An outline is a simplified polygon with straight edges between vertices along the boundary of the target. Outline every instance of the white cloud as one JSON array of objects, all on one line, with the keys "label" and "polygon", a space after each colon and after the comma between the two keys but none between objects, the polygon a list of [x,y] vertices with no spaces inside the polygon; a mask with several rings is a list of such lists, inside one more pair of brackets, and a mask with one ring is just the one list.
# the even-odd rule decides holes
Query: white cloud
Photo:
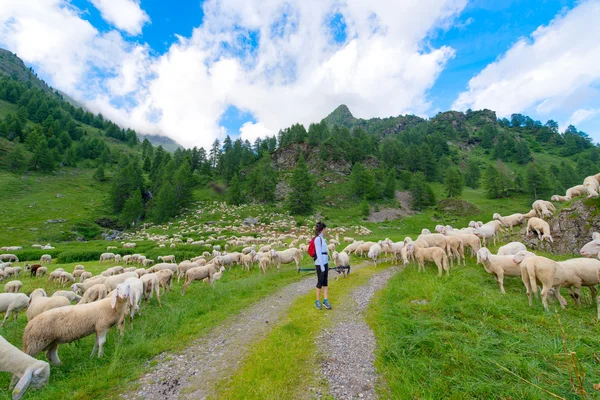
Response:
[{"label": "white cloud", "polygon": [[119,29],[124,31],[132,35],[137,35],[141,34],[143,25],[151,20],[144,10],[141,9],[139,1],[133,0],[91,0],[92,4],[99,10],[104,20],[110,23]]},{"label": "white cloud", "polygon": [[[207,147],[217,138],[223,139],[225,132],[219,124],[220,117],[230,104],[253,115],[257,123],[247,123],[239,131],[247,139],[276,132],[296,122],[306,124],[319,120],[341,103],[347,104],[355,115],[361,117],[383,117],[405,113],[425,114],[430,108],[427,93],[454,52],[450,47],[426,48],[423,44],[431,30],[447,25],[465,6],[467,0],[429,0],[417,2],[391,2],[383,0],[340,1],[336,0],[208,0],[203,4],[204,12],[203,22],[188,39],[182,37],[162,56],[153,58],[147,46],[125,41],[117,31],[101,34],[79,16],[66,0],[37,1],[39,10],[19,0],[9,0],[13,6],[0,11],[0,41],[49,76],[52,84],[86,103],[93,111],[100,112],[124,126],[129,126],[141,132],[163,133],[186,146],[198,145]],[[327,22],[334,13],[340,13],[345,21],[347,38],[343,44],[335,43]],[[36,41],[50,40],[48,30],[67,30],[51,51],[45,51]],[[13,20],[22,25],[25,20],[35,21],[36,29],[12,29]],[[125,22],[114,25],[125,30]],[[258,40],[257,46],[248,43]]]},{"label": "white cloud", "polygon": [[578,109],[572,114],[565,124],[566,126],[570,125],[579,126],[580,123],[590,119],[600,114],[600,109]]},{"label": "white cloud", "polygon": [[541,26],[534,31],[530,38],[522,38],[498,60],[490,64],[477,75],[470,80],[467,91],[460,93],[452,107],[459,110],[489,108],[495,110],[501,117],[531,109],[541,115],[547,115],[559,111],[573,112],[590,99],[598,95],[595,87],[600,81],[600,70],[597,66],[600,59],[600,43],[597,39],[600,35],[600,3],[595,0],[582,3],[564,15],[559,15],[546,26]]},{"label": "white cloud", "polygon": [[261,138],[274,135],[276,132],[271,131],[265,127],[262,123],[254,123],[249,121],[245,123],[240,127],[240,138],[243,140],[247,140],[253,143],[257,138]]}]

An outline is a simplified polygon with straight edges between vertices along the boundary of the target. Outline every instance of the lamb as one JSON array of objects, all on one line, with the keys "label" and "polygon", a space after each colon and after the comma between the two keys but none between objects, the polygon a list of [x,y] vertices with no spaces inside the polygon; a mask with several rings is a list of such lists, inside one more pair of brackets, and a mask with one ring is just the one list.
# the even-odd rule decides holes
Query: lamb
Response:
[{"label": "lamb", "polygon": [[162,261],[163,262],[171,263],[175,263],[175,256],[173,255],[169,255],[167,256],[158,256],[158,260]]},{"label": "lamb", "polygon": [[565,196],[555,195],[554,194],[551,198],[552,201],[563,202],[568,201],[575,197],[583,196],[583,195],[587,194],[586,186],[582,185],[578,185],[567,189]]},{"label": "lamb", "polygon": [[593,198],[597,198],[599,197],[600,185],[597,179],[593,176],[589,176],[584,179],[583,184],[588,195],[587,197],[588,199]]},{"label": "lamb", "polygon": [[[551,217],[553,213],[556,209],[552,203],[547,201],[541,200],[537,200],[532,204],[532,208],[536,213],[539,218]],[[595,184],[598,184],[597,180]]]},{"label": "lamb", "polygon": [[246,254],[243,255],[241,260],[242,262],[243,267],[249,271],[250,269],[250,267],[253,262],[254,257],[256,254],[253,249],[250,253]]},{"label": "lamb", "polygon": [[100,255],[100,259],[99,262],[102,263],[105,261],[113,260],[115,258],[115,254],[113,253],[103,253]]},{"label": "lamb", "polygon": [[289,264],[295,262],[297,270],[299,267],[299,263],[302,257],[302,253],[299,249],[292,248],[279,252],[280,251],[271,250],[271,255],[273,262],[277,265],[277,269],[280,269],[281,264]]},{"label": "lamb", "polygon": [[78,304],[85,304],[97,301],[106,298],[108,294],[106,287],[102,284],[94,284],[87,290],[85,292]]},{"label": "lamb", "polygon": [[493,215],[493,219],[501,222],[503,226],[509,228],[511,232],[512,231],[514,226],[516,226],[520,225],[524,222],[525,218],[523,214],[518,213],[503,217],[498,213],[494,213]]},{"label": "lamb", "polygon": [[358,246],[354,252],[354,254],[359,255],[357,256],[362,256],[369,251],[370,247],[376,243],[373,242],[364,242]]},{"label": "lamb", "polygon": [[213,274],[212,279],[211,277],[210,282],[213,286],[214,288],[214,283],[216,280],[220,280],[222,277],[223,272],[225,271],[225,267],[221,266],[219,270]]},{"label": "lamb", "polygon": [[120,275],[111,276],[106,278],[103,283],[106,287],[109,292],[115,289],[117,285],[125,281],[127,278],[134,277],[138,278],[138,275],[134,272],[127,272],[129,273],[118,274]]},{"label": "lamb", "polygon": [[16,320],[20,311],[27,308],[29,305],[29,298],[27,295],[20,293],[0,293],[0,312],[4,312],[6,313],[5,317],[0,325],[2,327],[10,315],[14,312],[14,320]]},{"label": "lamb", "polygon": [[498,257],[499,256],[504,255],[514,255],[518,253],[520,251],[525,251],[527,250],[525,245],[519,242],[511,242],[501,247],[500,247],[497,252]]},{"label": "lamb", "polygon": [[394,242],[387,238],[382,242],[382,250],[383,250],[392,254],[394,260],[398,260],[401,255],[404,264],[408,264],[408,261],[404,242]]},{"label": "lamb", "polygon": [[193,280],[202,280],[208,277],[211,281],[213,275],[217,272],[215,264],[209,264],[202,267],[196,267],[191,269],[186,272],[186,280],[182,288],[182,295],[184,295],[187,288]]},{"label": "lamb", "polygon": [[46,355],[53,365],[60,365],[60,360],[57,353],[59,344],[69,343],[87,336],[96,331],[96,340],[91,355],[92,357],[98,348],[98,358],[102,356],[108,330],[114,325],[118,323],[118,327],[123,335],[123,317],[126,310],[127,304],[131,297],[131,290],[124,291],[115,289],[111,297],[89,304],[61,307],[47,311],[28,322],[23,335],[23,348],[25,353],[35,358],[41,351],[47,349]]},{"label": "lamb", "polygon": [[381,246],[378,244],[374,244],[369,248],[368,257],[372,260],[373,260],[375,268],[377,266],[376,264],[377,260],[381,254],[382,250]]},{"label": "lamb", "polygon": [[80,274],[79,279],[80,282],[83,282],[88,279],[92,278],[92,273],[87,271],[85,271]]},{"label": "lamb", "polygon": [[[36,271],[36,277],[43,277],[47,272],[47,267],[44,267],[40,266]],[[33,271],[33,267],[32,265],[32,269]]]},{"label": "lamb", "polygon": [[504,276],[515,276],[513,277],[521,276],[521,269],[513,260],[513,255],[493,255],[485,246],[477,252],[478,258],[482,263],[486,272],[493,275],[499,286],[502,294],[506,294],[503,284]]},{"label": "lamb", "polygon": [[11,281],[5,284],[4,288],[4,292],[7,293],[19,293],[23,285],[21,281],[15,280],[16,281]]},{"label": "lamb", "polygon": [[31,293],[30,298],[30,303],[29,307],[26,312],[26,314],[28,321],[32,320],[36,316],[46,311],[56,308],[70,305],[70,301],[65,297],[61,296],[51,297],[47,297],[46,293],[41,289],[36,289]]},{"label": "lamb", "polygon": [[50,368],[48,363],[34,358],[24,353],[7,341],[4,337],[0,336],[0,371],[12,373],[13,375],[9,390],[14,388],[12,395],[12,400],[19,400],[28,388],[38,389],[47,384],[50,374]]},{"label": "lamb", "polygon": [[418,246],[413,242],[406,244],[408,252],[414,255],[418,262],[419,271],[424,271],[424,261],[429,261],[433,262],[437,265],[438,269],[438,273],[440,277],[443,275],[442,268],[446,271],[447,276],[449,275],[448,258],[446,252],[442,249],[438,247],[422,248]]},{"label": "lamb", "polygon": [[263,273],[266,273],[266,271],[271,261],[270,257],[266,256],[259,256],[258,254],[254,257],[258,257],[258,264]]},{"label": "lamb", "polygon": [[[332,255],[332,258],[336,267],[350,267],[349,256],[347,253],[343,252],[339,253],[335,250]],[[348,268],[345,268],[337,270],[338,274],[336,276],[336,280],[338,279],[340,274],[341,274],[345,277],[347,277],[349,273],[349,269]]]},{"label": "lamb", "polygon": [[552,238],[549,224],[541,218],[534,217],[528,220],[526,235],[529,236],[536,230],[538,237],[541,241],[546,240],[553,243],[553,238]]},{"label": "lamb", "polygon": [[144,286],[144,300],[147,301],[152,297],[153,290],[156,294],[157,298],[160,308],[161,307],[160,294],[160,284],[158,276],[154,273],[149,273],[144,275],[140,279]]},{"label": "lamb", "polygon": [[61,296],[67,298],[71,302],[78,302],[81,300],[81,296],[78,295],[72,291],[61,290],[53,293],[52,296],[53,297]]},{"label": "lamb", "polygon": [[462,257],[463,265],[466,265],[466,261],[464,253],[464,244],[461,238],[457,236],[447,236],[447,251],[450,259],[451,267],[453,266],[453,259],[456,258],[459,266]]},{"label": "lamb", "polygon": [[147,267],[152,265],[156,262],[154,260],[150,259],[145,259],[142,261],[142,265],[145,267]]}]

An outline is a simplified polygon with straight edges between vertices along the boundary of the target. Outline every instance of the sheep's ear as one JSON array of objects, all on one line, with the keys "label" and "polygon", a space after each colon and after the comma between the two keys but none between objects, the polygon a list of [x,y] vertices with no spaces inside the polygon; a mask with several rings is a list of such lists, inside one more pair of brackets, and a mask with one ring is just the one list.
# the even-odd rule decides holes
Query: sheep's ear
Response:
[{"label": "sheep's ear", "polygon": [[593,232],[592,237],[593,240],[600,240],[600,233],[596,232]]},{"label": "sheep's ear", "polygon": [[117,292],[118,291],[114,290],[111,297],[111,307],[114,309],[116,306],[117,296]]},{"label": "sheep's ear", "polygon": [[28,388],[31,382],[33,372],[32,368],[26,368],[25,372],[21,378],[18,382],[12,393],[12,400],[19,400]]}]

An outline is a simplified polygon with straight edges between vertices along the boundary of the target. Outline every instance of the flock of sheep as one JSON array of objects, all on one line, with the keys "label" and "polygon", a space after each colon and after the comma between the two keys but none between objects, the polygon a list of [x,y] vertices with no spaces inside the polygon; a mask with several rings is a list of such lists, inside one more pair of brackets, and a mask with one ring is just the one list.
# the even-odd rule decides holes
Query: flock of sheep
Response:
[{"label": "flock of sheep", "polygon": [[[147,302],[155,293],[160,308],[162,293],[172,289],[172,281],[184,278],[181,294],[195,281],[204,281],[213,285],[227,269],[237,265],[248,271],[256,265],[263,274],[271,266],[279,270],[282,264],[293,264],[297,268],[304,257],[312,234],[310,227],[298,227],[286,214],[271,214],[274,223],[242,224],[240,219],[230,221],[226,219],[236,208],[219,203],[211,213],[222,212],[220,224],[196,225],[183,218],[175,228],[180,232],[170,235],[151,233],[155,229],[170,230],[174,223],[161,226],[146,226],[127,238],[131,241],[122,243],[122,248],[134,249],[138,240],[153,240],[161,248],[183,244],[204,246],[210,250],[188,260],[177,261],[174,255],[159,256],[157,263],[141,254],[121,255],[117,252],[102,253],[98,262],[114,264],[95,277],[78,264],[71,273],[60,267],[48,273],[53,258],[44,254],[36,265],[25,264],[24,269],[34,280],[48,275],[48,281],[71,290],[57,290],[50,297],[42,287],[34,290],[28,295],[21,293],[22,282],[14,279],[5,284],[5,293],[0,293],[0,312],[6,312],[2,326],[12,314],[16,320],[20,311],[25,310],[28,322],[23,334],[23,352],[0,337],[0,369],[12,373],[13,398],[18,399],[28,387],[41,387],[48,381],[50,371],[49,364],[34,358],[43,350],[51,364],[59,366],[58,347],[95,333],[96,338],[92,353],[101,358],[108,330],[115,324],[123,336],[126,317],[131,326],[143,300]],[[581,255],[585,257],[559,262],[529,252],[521,242],[512,242],[502,246],[495,255],[485,245],[499,241],[500,236],[527,222],[526,235],[537,234],[539,239],[553,242],[549,224],[544,220],[557,211],[552,203],[537,199],[528,213],[505,216],[496,213],[488,223],[473,221],[463,229],[437,225],[434,233],[425,228],[415,240],[409,237],[397,243],[387,238],[378,242],[357,240],[344,235],[351,231],[360,236],[371,235],[370,231],[362,226],[333,228],[328,232],[332,236],[328,249],[335,267],[349,266],[351,254],[372,260],[375,266],[383,254],[406,265],[414,260],[422,272],[426,262],[436,264],[440,277],[456,263],[466,265],[466,250],[493,275],[504,295],[504,277],[521,277],[530,303],[540,283],[543,306],[548,309],[547,296],[553,294],[564,309],[566,301],[560,294],[560,287],[566,287],[579,305],[581,286],[588,286],[595,298],[595,287],[600,281],[600,260],[596,259],[600,250],[600,234],[594,233],[591,241],[581,249]],[[553,201],[564,201],[586,194],[591,198],[597,197],[600,190],[600,174],[585,179],[584,184],[568,189],[565,196],[552,196]],[[0,279],[19,278],[23,271],[15,254],[0,254]],[[208,236],[201,240],[194,240],[188,236],[201,230]],[[3,247],[3,251],[18,251],[20,246]],[[343,243],[348,243],[341,252],[336,249]],[[106,250],[117,251],[117,246],[109,246]],[[600,296],[598,302],[598,316],[600,320]],[[220,234],[228,230],[230,235]],[[49,245],[38,248],[53,248]]]}]

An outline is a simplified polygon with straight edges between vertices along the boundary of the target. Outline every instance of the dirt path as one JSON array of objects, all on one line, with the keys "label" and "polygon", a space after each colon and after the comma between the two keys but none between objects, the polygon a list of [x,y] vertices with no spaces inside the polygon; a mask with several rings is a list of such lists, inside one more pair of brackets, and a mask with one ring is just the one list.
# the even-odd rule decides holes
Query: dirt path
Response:
[{"label": "dirt path", "polygon": [[326,377],[331,395],[338,399],[377,399],[375,388],[378,378],[374,364],[375,338],[372,331],[365,321],[363,313],[376,291],[382,289],[390,278],[402,268],[400,267],[393,267],[385,270],[372,277],[368,283],[355,289],[346,301],[354,300],[355,304],[344,307],[336,313],[331,328],[323,330],[317,341],[319,352],[325,356],[321,364],[321,373]]},{"label": "dirt path", "polygon": [[[154,369],[139,379],[139,387],[133,391],[120,396],[126,399],[204,399],[213,393],[216,383],[236,370],[247,354],[251,343],[264,337],[285,313],[294,301],[314,288],[315,276],[311,275],[299,281],[289,285],[240,312],[202,337],[192,342],[184,352],[176,354],[163,353],[153,359],[157,364]],[[371,262],[363,262],[352,269],[356,269],[371,265]],[[336,277],[333,273],[330,278]]]}]

